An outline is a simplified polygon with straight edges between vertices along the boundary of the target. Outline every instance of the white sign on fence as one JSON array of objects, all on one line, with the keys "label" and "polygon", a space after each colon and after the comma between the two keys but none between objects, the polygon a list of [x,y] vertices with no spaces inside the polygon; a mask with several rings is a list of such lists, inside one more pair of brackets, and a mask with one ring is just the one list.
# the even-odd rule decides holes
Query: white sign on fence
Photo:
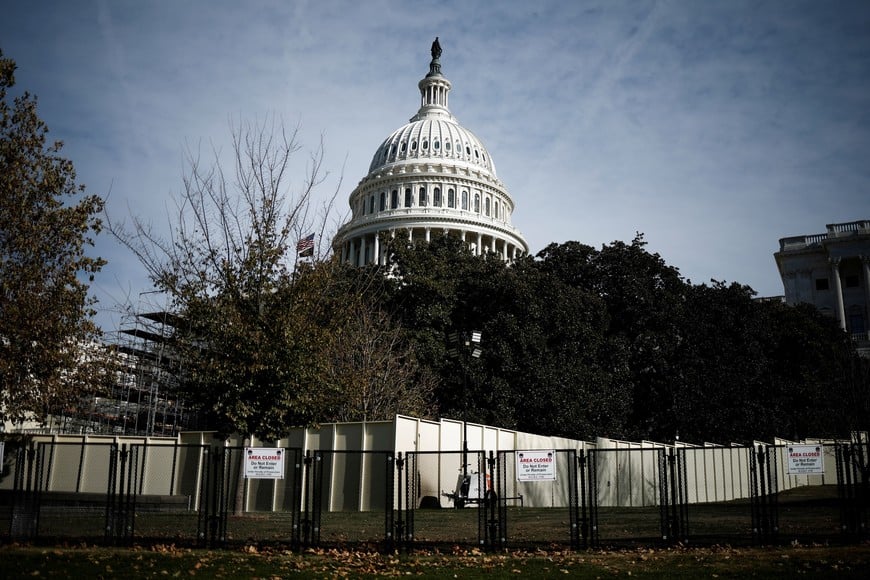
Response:
[{"label": "white sign on fence", "polygon": [[284,475],[284,450],[280,448],[264,448],[246,447],[244,451],[244,472],[246,478],[262,479],[283,479]]},{"label": "white sign on fence", "polygon": [[515,451],[517,481],[556,481],[556,455],[554,450],[519,450]]},{"label": "white sign on fence", "polygon": [[823,446],[819,445],[789,445],[787,448],[787,471],[789,475],[806,474],[825,474]]}]

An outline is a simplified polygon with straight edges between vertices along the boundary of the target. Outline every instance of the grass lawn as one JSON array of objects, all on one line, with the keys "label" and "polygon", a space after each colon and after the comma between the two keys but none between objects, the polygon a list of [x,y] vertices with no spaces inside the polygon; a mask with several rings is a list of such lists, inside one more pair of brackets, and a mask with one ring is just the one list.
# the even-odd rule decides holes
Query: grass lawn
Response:
[{"label": "grass lawn", "polygon": [[0,578],[177,578],[181,577],[228,578],[359,578],[383,576],[408,576],[420,578],[466,578],[519,577],[542,578],[607,578],[621,576],[648,578],[866,578],[870,565],[870,543],[851,546],[795,546],[764,548],[735,548],[729,547],[646,549],[608,551],[483,553],[455,548],[446,552],[430,551],[406,555],[334,550],[315,550],[300,554],[282,550],[268,551],[249,546],[236,550],[215,551],[180,549],[172,545],[157,545],[146,548],[103,548],[83,546],[36,547],[20,545],[0,546]]}]

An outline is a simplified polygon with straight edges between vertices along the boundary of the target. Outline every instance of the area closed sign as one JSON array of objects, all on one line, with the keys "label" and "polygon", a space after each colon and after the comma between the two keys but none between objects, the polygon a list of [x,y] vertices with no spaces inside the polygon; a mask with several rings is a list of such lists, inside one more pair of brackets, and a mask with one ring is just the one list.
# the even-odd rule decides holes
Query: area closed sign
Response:
[{"label": "area closed sign", "polygon": [[804,474],[824,474],[824,455],[822,445],[789,445],[787,448],[787,470],[789,475]]},{"label": "area closed sign", "polygon": [[555,450],[518,450],[515,452],[516,456],[516,467],[517,481],[552,481],[556,480],[556,459]]},{"label": "area closed sign", "polygon": [[281,448],[269,448],[245,447],[244,456],[245,477],[255,479],[283,479],[284,475],[284,450]]}]

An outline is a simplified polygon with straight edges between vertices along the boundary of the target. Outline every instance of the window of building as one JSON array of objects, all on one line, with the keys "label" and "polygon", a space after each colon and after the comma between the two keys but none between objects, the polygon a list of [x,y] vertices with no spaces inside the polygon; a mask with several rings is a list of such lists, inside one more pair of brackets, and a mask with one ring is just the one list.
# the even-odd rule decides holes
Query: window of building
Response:
[{"label": "window of building", "polygon": [[849,330],[851,334],[863,334],[866,332],[866,328],[864,318],[861,314],[849,314]]},{"label": "window of building", "polygon": [[438,151],[440,148],[440,143],[438,140],[434,140],[433,142],[433,146],[434,150]]},{"label": "window of building", "polygon": [[423,140],[422,143],[421,147],[424,151],[428,150],[428,140]]},{"label": "window of building", "polygon": [[844,277],[845,287],[850,288],[855,288],[860,286],[860,277],[858,273],[854,274],[848,274]]},{"label": "window of building", "polygon": [[441,206],[441,192],[440,188],[436,187],[433,191],[433,204],[436,208]]},{"label": "window of building", "polygon": [[447,141],[445,141],[445,150],[449,152],[450,150],[451,152],[451,142]]},{"label": "window of building", "polygon": [[454,189],[450,188],[448,190],[448,197],[447,202],[448,208],[455,208],[456,206],[455,193]]},{"label": "window of building", "polygon": [[416,140],[412,140],[411,142],[411,146],[410,147],[411,151],[416,151],[417,147],[417,142]]},{"label": "window of building", "polygon": [[500,217],[500,205],[497,199],[494,203],[494,217],[497,219],[501,218]]},{"label": "window of building", "polygon": [[404,198],[404,207],[411,207],[412,203],[412,191],[409,187],[405,189]]},{"label": "window of building", "polygon": [[815,281],[815,286],[817,291],[824,291],[829,290],[829,282],[828,278],[817,278]]},{"label": "window of building", "polygon": [[464,210],[468,210],[468,192],[463,190],[461,196],[461,209]]},{"label": "window of building", "polygon": [[485,200],[485,214],[486,216],[490,216],[490,200],[491,199],[487,198]]},{"label": "window of building", "polygon": [[474,212],[479,213],[480,213],[480,196],[479,194],[475,194],[474,201]]},{"label": "window of building", "polygon": [[407,147],[407,143],[406,142],[402,142],[401,145],[401,152],[405,152]]},{"label": "window of building", "polygon": [[384,211],[386,208],[386,196],[385,192],[381,192],[380,194],[379,205],[379,211]]},{"label": "window of building", "polygon": [[398,208],[399,204],[398,199],[398,191],[394,189],[391,193],[391,209],[394,209]]},{"label": "window of building", "polygon": [[428,201],[427,196],[426,188],[422,186],[419,190],[418,201],[418,205],[422,207],[426,206]]},{"label": "window of building", "polygon": [[374,213],[375,196],[373,195],[372,195],[369,200],[369,213]]}]

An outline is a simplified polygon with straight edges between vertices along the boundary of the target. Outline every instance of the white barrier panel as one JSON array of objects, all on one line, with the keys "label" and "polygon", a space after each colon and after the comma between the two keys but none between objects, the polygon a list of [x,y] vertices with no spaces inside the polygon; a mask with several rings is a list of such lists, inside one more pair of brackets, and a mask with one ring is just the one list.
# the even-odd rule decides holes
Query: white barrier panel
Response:
[{"label": "white barrier panel", "polygon": [[[137,445],[136,453],[129,456],[141,469],[137,492],[158,495],[187,495],[195,509],[204,464],[199,446],[269,446],[328,451],[322,470],[329,489],[323,491],[329,510],[361,510],[382,509],[384,500],[379,493],[387,484],[386,460],[396,452],[420,452],[412,479],[420,497],[434,498],[445,508],[451,504],[442,494],[453,491],[461,469],[463,441],[467,432],[469,451],[495,452],[519,449],[596,450],[598,500],[600,506],[647,506],[659,504],[659,454],[680,448],[685,457],[686,498],[689,503],[730,501],[750,496],[750,447],[707,443],[702,447],[677,442],[676,446],[648,441],[639,443],[600,438],[593,443],[532,434],[446,419],[431,421],[398,415],[393,421],[328,424],[316,428],[292,429],[279,441],[261,441],[256,438],[233,436],[225,441],[208,432],[183,433],[176,438],[40,435],[32,437],[35,442],[56,443],[46,448],[44,476],[47,491],[106,493],[112,444]],[[568,485],[577,465],[570,465],[569,453],[558,453],[556,482],[517,482],[513,465],[505,465],[506,497],[523,496],[525,506],[561,506],[569,495]],[[786,454],[789,440],[775,439],[776,447],[755,441],[771,453],[768,463],[774,468],[779,492],[799,486],[837,483],[833,441],[809,440],[802,443],[829,444],[825,448],[825,473],[820,475],[788,475]],[[250,511],[286,509],[285,486],[268,480],[240,481],[245,487],[245,506]],[[0,488],[11,489],[13,478],[5,477]],[[241,455],[234,450],[232,459],[240,465]],[[470,468],[477,470],[475,454]]]}]

